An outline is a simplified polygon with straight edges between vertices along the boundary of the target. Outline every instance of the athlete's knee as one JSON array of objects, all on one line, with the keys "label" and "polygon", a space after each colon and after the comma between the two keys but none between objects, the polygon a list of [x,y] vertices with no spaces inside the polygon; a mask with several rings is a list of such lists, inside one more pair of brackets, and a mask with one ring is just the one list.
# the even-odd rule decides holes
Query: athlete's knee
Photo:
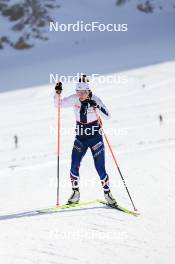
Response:
[{"label": "athlete's knee", "polygon": [[99,156],[103,156],[104,154],[104,146],[103,141],[100,141],[93,146],[91,148],[93,155],[94,159],[99,159]]},{"label": "athlete's knee", "polygon": [[73,151],[75,151],[79,153],[82,153],[83,149],[83,145],[81,141],[77,139],[76,139],[73,146]]}]

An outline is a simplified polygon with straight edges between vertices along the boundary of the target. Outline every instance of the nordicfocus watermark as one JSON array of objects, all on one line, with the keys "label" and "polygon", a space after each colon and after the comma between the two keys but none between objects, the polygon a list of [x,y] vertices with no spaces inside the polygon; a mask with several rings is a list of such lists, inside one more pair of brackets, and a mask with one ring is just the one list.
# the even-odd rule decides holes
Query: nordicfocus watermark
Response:
[{"label": "nordicfocus watermark", "polygon": [[[78,125],[80,126],[76,126],[76,128],[72,127],[61,127],[60,132],[61,135],[64,136],[84,136],[84,135],[88,136],[92,136],[98,133],[100,134],[98,135],[104,135],[104,131],[98,127],[96,126],[92,126],[90,129],[89,127],[85,128],[84,127],[83,125]],[[116,128],[114,127],[109,127],[105,129],[105,131],[108,135],[113,136],[123,137],[128,136],[129,132],[129,128],[125,127]],[[57,128],[54,124],[53,127],[51,124],[50,129],[50,134],[51,138],[53,136],[55,137],[57,134]]]},{"label": "nordicfocus watermark", "polygon": [[111,23],[107,24],[101,23],[97,21],[93,21],[89,23],[85,23],[85,22],[81,20],[80,22],[79,20],[75,22],[77,23],[70,23],[66,24],[64,23],[60,23],[57,21],[55,22],[51,21],[50,24],[50,31],[53,32],[53,31],[58,32],[72,32],[70,31],[77,32],[98,32],[96,31],[103,32],[127,32],[128,30],[128,24],[121,24]]},{"label": "nordicfocus watermark", "polygon": [[[96,191],[97,187],[97,182],[92,178],[89,179],[83,178],[83,180],[79,181],[81,188],[89,188],[87,189],[92,190]],[[120,179],[116,179],[112,184],[112,188],[115,189],[117,189],[119,191],[123,191],[123,183]],[[57,178],[55,177],[51,177],[53,178],[49,178],[49,182],[47,186],[52,189],[56,186],[57,186]],[[60,187],[62,191],[67,191],[68,187],[67,181],[61,181],[60,183]],[[63,161],[62,159],[62,163],[69,164],[71,163],[71,159],[67,159],[67,155]],[[87,159],[91,160],[91,155],[87,156]],[[106,157],[112,157],[108,154],[106,154]],[[64,153],[63,154],[64,156]]]},{"label": "nordicfocus watermark", "polygon": [[[123,85],[128,83],[128,76],[124,74],[115,73],[107,75],[101,75],[97,73],[94,73],[90,75],[86,75],[89,80],[91,84],[123,84]],[[63,83],[71,83],[76,84],[79,80],[79,78],[84,74],[82,73],[77,73],[74,75],[59,75],[58,73],[54,74],[55,73],[50,73],[49,80],[50,84],[54,84],[60,81]]]},{"label": "nordicfocus watermark", "polygon": [[93,240],[98,241],[96,240],[107,241],[126,241],[128,238],[128,234],[124,231],[101,231],[91,230],[87,231],[82,229],[78,230],[70,231],[60,231],[59,229],[55,229],[50,232],[50,238],[58,240],[81,241],[88,241]]}]

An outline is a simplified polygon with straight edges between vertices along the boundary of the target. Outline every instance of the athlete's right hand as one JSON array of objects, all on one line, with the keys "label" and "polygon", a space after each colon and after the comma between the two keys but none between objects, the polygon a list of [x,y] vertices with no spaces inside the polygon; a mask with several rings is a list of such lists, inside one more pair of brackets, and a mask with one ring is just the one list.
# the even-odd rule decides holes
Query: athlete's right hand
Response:
[{"label": "athlete's right hand", "polygon": [[55,89],[56,93],[60,95],[63,89],[62,88],[62,82],[58,82],[55,87]]}]

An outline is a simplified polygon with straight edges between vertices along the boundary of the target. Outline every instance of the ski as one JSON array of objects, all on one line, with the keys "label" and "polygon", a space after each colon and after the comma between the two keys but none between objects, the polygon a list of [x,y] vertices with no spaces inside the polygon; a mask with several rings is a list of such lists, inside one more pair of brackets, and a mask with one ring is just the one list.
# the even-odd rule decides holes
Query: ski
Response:
[{"label": "ski", "polygon": [[61,211],[67,209],[78,207],[92,205],[96,203],[98,203],[97,200],[93,201],[82,202],[71,204],[67,204],[59,205],[54,207],[43,209],[36,210],[36,212],[40,213],[41,214],[48,213],[52,213]]},{"label": "ski", "polygon": [[57,206],[44,209],[40,209],[36,210],[37,213],[42,214],[53,213],[60,212],[64,210],[67,210],[73,208],[86,206],[91,205],[95,205],[93,204],[99,203],[103,204],[111,208],[116,209],[123,212],[134,216],[138,216],[140,214],[137,212],[135,212],[124,207],[120,205],[111,205],[106,202],[106,201],[98,199],[98,200],[83,202],[71,204],[67,204],[59,205]]},{"label": "ski", "polygon": [[111,205],[105,201],[103,200],[98,200],[100,199],[96,200],[100,203],[110,207],[111,208],[116,209],[123,212],[134,216],[138,216],[140,214],[137,212],[135,212],[126,208],[122,207],[124,206],[116,205]]}]

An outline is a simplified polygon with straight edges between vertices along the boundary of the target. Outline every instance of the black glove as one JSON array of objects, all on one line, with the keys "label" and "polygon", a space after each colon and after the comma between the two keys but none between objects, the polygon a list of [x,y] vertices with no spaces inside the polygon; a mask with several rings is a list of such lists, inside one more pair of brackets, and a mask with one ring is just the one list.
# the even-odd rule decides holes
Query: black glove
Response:
[{"label": "black glove", "polygon": [[90,99],[88,102],[90,106],[90,107],[97,108],[98,108],[97,102],[94,100]]},{"label": "black glove", "polygon": [[60,82],[58,82],[55,87],[55,90],[57,94],[61,94],[62,90],[63,90],[62,87],[62,83]]}]

